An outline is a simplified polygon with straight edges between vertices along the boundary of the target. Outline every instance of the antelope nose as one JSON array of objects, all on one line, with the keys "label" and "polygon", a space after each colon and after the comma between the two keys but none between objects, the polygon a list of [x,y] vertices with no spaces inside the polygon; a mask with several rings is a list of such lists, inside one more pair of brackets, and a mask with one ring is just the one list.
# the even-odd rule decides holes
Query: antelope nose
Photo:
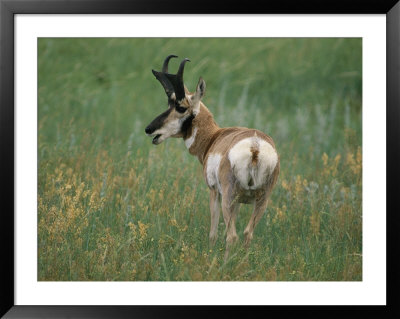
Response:
[{"label": "antelope nose", "polygon": [[149,126],[145,128],[145,133],[147,134],[151,134],[152,132],[152,130]]}]

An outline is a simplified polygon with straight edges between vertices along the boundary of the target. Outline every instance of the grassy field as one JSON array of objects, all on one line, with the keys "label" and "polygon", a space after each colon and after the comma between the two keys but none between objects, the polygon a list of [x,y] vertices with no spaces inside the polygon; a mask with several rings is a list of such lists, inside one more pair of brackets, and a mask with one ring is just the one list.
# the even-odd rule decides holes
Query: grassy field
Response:
[{"label": "grassy field", "polygon": [[[291,39],[111,39],[38,39],[38,101],[39,105],[38,136],[38,280],[87,281],[134,281],[220,280],[297,281],[362,281],[362,148],[361,133],[362,39],[329,38]],[[224,224],[221,216],[217,244],[212,250],[208,243],[210,220],[208,192],[198,160],[187,152],[182,140],[170,139],[155,147],[144,133],[145,126],[166,108],[166,96],[161,86],[151,73],[152,68],[160,71],[164,57],[170,54],[191,58],[185,69],[185,84],[193,91],[200,75],[207,81],[207,92],[203,101],[213,113],[219,126],[245,126],[260,129],[273,137],[281,159],[281,173],[266,213],[258,224],[249,252],[242,247],[244,228],[250,218],[251,206],[241,205],[237,226],[240,243],[224,264]],[[170,62],[171,73],[178,68],[179,59]]]}]

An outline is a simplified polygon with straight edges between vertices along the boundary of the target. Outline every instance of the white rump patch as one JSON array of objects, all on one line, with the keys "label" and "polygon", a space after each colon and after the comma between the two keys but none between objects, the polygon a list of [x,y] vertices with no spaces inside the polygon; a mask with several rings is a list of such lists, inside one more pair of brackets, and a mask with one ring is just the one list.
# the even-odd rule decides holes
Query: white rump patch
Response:
[{"label": "white rump patch", "polygon": [[221,187],[219,182],[218,173],[221,160],[222,156],[219,154],[210,154],[207,159],[206,170],[207,178],[207,182],[210,187],[215,187],[215,185],[217,186],[220,193],[222,193]]},{"label": "white rump patch", "polygon": [[[244,189],[255,189],[259,188],[266,183],[276,167],[278,160],[278,155],[272,145],[255,135],[254,137],[246,138],[235,144],[229,152],[228,157],[235,176]],[[257,162],[253,164],[252,159],[253,155],[251,151],[251,148],[258,150]]]},{"label": "white rump patch", "polygon": [[193,131],[191,136],[185,140],[185,146],[188,148],[186,149],[190,149],[190,148],[193,144],[194,143],[198,128],[196,126]]}]

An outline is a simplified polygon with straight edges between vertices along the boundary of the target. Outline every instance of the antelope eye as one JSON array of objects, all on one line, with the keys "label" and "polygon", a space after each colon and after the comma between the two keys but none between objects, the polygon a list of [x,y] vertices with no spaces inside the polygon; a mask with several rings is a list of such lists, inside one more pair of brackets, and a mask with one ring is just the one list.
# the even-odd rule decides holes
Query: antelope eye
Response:
[{"label": "antelope eye", "polygon": [[180,113],[184,113],[187,109],[187,108],[179,106],[176,106],[176,110]]}]

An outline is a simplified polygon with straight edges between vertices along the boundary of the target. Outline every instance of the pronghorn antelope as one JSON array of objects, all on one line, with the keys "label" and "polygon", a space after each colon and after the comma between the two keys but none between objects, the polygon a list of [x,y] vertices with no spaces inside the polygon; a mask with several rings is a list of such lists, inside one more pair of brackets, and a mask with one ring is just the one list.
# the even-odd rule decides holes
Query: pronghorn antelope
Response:
[{"label": "pronghorn antelope", "polygon": [[185,63],[190,60],[185,59],[181,62],[177,74],[168,74],[168,64],[170,59],[178,56],[170,55],[165,60],[161,72],[152,70],[154,75],[164,88],[168,98],[168,109],[153,120],[145,129],[146,134],[153,137],[152,143],[157,145],[169,137],[182,137],[191,155],[196,155],[203,166],[203,174],[210,191],[211,226],[209,236],[211,246],[215,244],[217,237],[217,232],[221,203],[223,215],[226,226],[226,246],[225,259],[228,257],[230,246],[238,240],[235,225],[240,203],[254,204],[254,210],[247,226],[244,231],[245,243],[247,248],[253,236],[254,229],[265,211],[271,191],[277,180],[280,166],[277,152],[272,138],[259,130],[239,127],[220,128],[215,122],[212,114],[201,101],[205,93],[205,81],[200,77],[195,93],[189,92],[183,82],[183,74]]}]

